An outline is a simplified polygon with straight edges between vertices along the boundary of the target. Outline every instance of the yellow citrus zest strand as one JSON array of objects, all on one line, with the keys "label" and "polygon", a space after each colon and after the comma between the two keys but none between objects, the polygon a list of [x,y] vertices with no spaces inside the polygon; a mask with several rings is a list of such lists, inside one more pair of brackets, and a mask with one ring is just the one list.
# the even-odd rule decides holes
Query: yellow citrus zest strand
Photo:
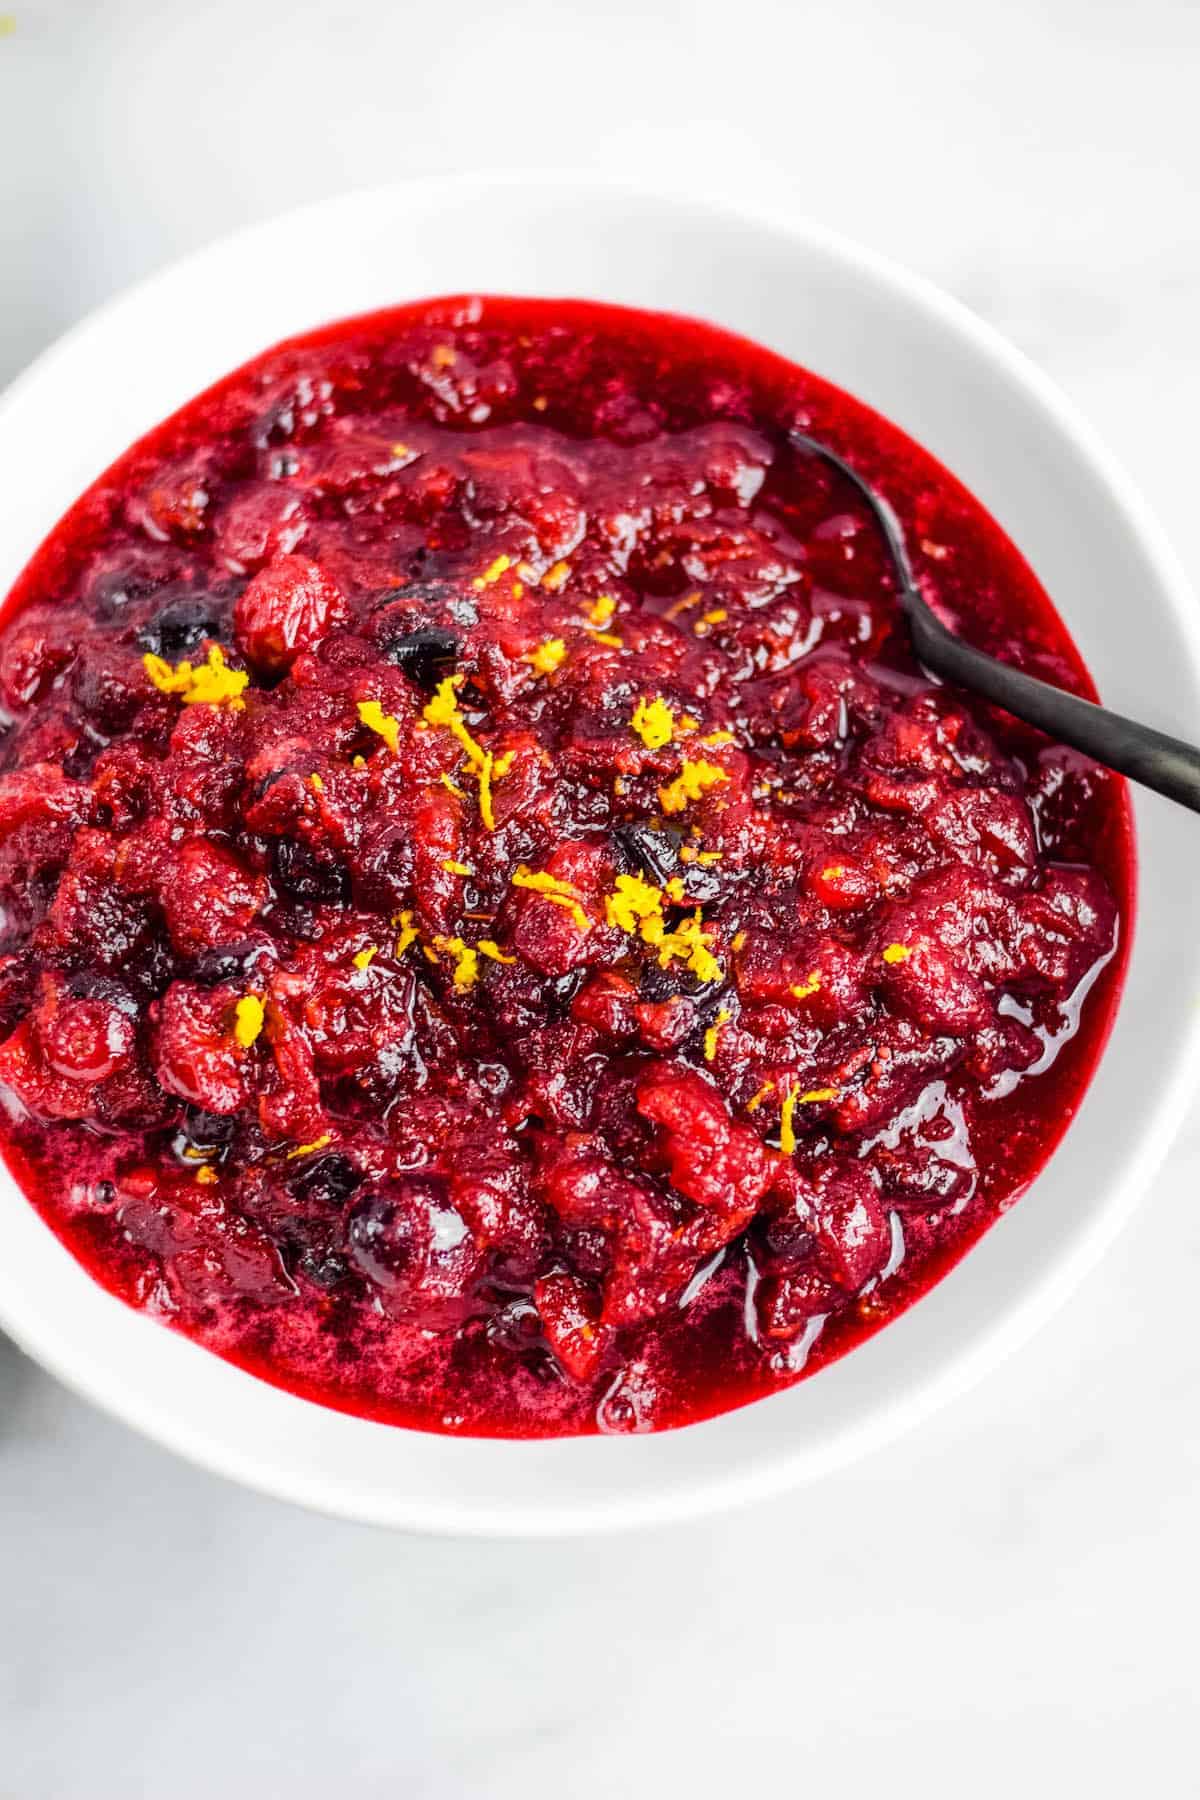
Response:
[{"label": "yellow citrus zest strand", "polygon": [[332,1140],[331,1133],[325,1133],[312,1142],[299,1145],[294,1147],[287,1152],[287,1158],[290,1160],[322,1150],[328,1146]]},{"label": "yellow citrus zest strand", "polygon": [[262,1001],[257,995],[249,994],[238,1000],[235,1010],[234,1037],[243,1048],[250,1048],[258,1037],[263,1027],[265,1015]]},{"label": "yellow citrus zest strand", "polygon": [[522,656],[521,660],[529,665],[540,675],[550,675],[558,669],[567,656],[567,648],[564,640],[560,638],[552,638],[539,645],[532,651]]},{"label": "yellow citrus zest strand", "polygon": [[453,978],[454,987],[465,990],[474,984],[479,974],[477,950],[467,945],[460,937],[435,936],[434,942],[436,949],[449,954],[455,958],[456,965]]},{"label": "yellow citrus zest strand", "polygon": [[706,760],[702,759],[697,761],[685,760],[678,777],[659,791],[659,800],[665,813],[672,814],[684,811],[690,802],[701,798],[705,792],[730,780],[725,770]]},{"label": "yellow citrus zest strand", "polygon": [[655,751],[671,743],[674,732],[674,715],[671,708],[659,696],[649,701],[643,696],[638,702],[630,721],[631,727],[648,749]]},{"label": "yellow citrus zest strand", "polygon": [[792,1155],[796,1146],[796,1139],[793,1124],[793,1116],[798,1098],[797,1088],[793,1087],[788,1090],[782,1103],[780,1125],[780,1148],[784,1155]]},{"label": "yellow citrus zest strand", "polygon": [[550,902],[571,911],[575,922],[579,929],[584,932],[590,931],[592,923],[582,905],[578,890],[568,883],[562,882],[545,872],[534,872],[522,863],[512,877],[513,885],[539,893]]},{"label": "yellow citrus zest strand", "polygon": [[400,729],[399,722],[394,716],[384,713],[381,705],[377,700],[358,701],[357,712],[361,723],[384,740],[389,750],[394,754],[398,754]]},{"label": "yellow citrus zest strand", "polygon": [[179,697],[184,704],[228,705],[232,710],[241,710],[245,704],[241,696],[249,681],[249,673],[227,667],[221,646],[215,644],[210,647],[206,660],[198,665],[186,659],[173,666],[164,659],[151,653],[143,655],[143,667],[152,685],[162,693]]},{"label": "yellow citrus zest strand", "polygon": [[500,578],[512,565],[512,559],[505,554],[499,554],[481,575],[475,578],[472,584],[475,591],[481,591],[497,582]]},{"label": "yellow citrus zest strand", "polygon": [[477,769],[483,762],[485,753],[468,730],[457,700],[457,680],[450,675],[440,682],[434,695],[424,708],[422,716],[428,725],[448,728],[465,751],[473,769]]},{"label": "yellow citrus zest strand", "polygon": [[476,947],[479,953],[488,958],[502,964],[513,964],[517,961],[516,957],[503,953],[496,942],[490,939],[481,939]]}]

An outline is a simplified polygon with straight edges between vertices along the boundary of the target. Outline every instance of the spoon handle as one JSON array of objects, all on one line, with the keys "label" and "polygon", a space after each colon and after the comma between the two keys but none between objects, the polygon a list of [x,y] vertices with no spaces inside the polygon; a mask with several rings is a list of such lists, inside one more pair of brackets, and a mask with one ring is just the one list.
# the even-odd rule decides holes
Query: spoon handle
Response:
[{"label": "spoon handle", "polygon": [[794,430],[787,435],[793,448],[826,462],[851,483],[870,510],[888,548],[917,658],[934,674],[977,693],[1069,747],[1196,812],[1200,812],[1200,749],[1051,685],[966,643],[939,619],[917,587],[901,525],[888,504],[849,462],[818,440]]},{"label": "spoon handle", "polygon": [[1056,687],[1000,661],[964,642],[937,618],[918,594],[914,606],[911,592],[903,596],[916,655],[933,673],[975,692],[1062,743],[1195,812],[1200,812],[1200,749]]}]

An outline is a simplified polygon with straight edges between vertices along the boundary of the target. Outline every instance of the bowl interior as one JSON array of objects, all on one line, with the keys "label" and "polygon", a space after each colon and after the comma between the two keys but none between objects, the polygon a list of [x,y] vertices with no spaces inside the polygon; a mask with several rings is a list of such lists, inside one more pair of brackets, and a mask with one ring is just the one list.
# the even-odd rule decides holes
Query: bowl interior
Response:
[{"label": "bowl interior", "polygon": [[[988,331],[936,292],[817,230],[776,225],[589,183],[515,179],[424,182],[347,197],[246,232],[172,268],[93,317],[34,366],[0,403],[0,593],[74,497],[135,437],[221,374],[278,339],[339,316],[425,295],[468,290],[591,297],[694,314],[759,340],[852,391],[918,438],[976,492],[1029,558],[1076,639],[1107,703],[1187,737],[1200,713],[1200,634],[1184,579],[1135,496],[1044,381]],[[1119,1227],[1162,1156],[1196,1074],[1200,943],[1191,923],[1190,817],[1145,795],[1137,797],[1140,919],[1114,1036],[1065,1142],[1031,1191],[923,1302],[816,1379],[705,1424],[653,1437],[510,1444],[411,1433],[339,1415],[274,1389],[130,1311],[92,1283],[0,1171],[0,1322],[53,1370],[140,1428],[208,1465],[282,1495],[362,1519],[423,1528],[491,1532],[567,1531],[689,1513],[814,1475],[892,1434],[977,1374],[1050,1311]]]}]

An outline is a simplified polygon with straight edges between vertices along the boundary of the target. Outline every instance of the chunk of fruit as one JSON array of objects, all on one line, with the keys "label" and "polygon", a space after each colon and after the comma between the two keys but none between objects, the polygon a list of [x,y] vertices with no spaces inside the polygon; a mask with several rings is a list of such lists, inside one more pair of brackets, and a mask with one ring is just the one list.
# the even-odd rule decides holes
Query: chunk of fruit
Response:
[{"label": "chunk of fruit", "polygon": [[758,1136],[749,1126],[732,1119],[719,1093],[698,1074],[667,1063],[654,1064],[639,1084],[637,1105],[643,1117],[660,1127],[660,1151],[673,1186],[686,1197],[721,1214],[733,1214],[753,1208],[772,1180],[772,1162]]},{"label": "chunk of fruit", "polygon": [[470,1308],[473,1288],[481,1271],[481,1260],[469,1228],[451,1204],[445,1182],[436,1176],[412,1175],[396,1179],[354,1201],[346,1218],[346,1244],[353,1265],[370,1281],[390,1314],[443,1326],[462,1318]]},{"label": "chunk of fruit", "polygon": [[880,980],[891,1006],[926,1028],[962,1036],[986,1026],[992,1018],[992,1008],[981,980],[955,960],[944,947],[929,939],[919,939],[910,945],[886,945],[880,960]]},{"label": "chunk of fruit", "polygon": [[544,1277],[535,1284],[534,1298],[547,1340],[558,1361],[573,1379],[587,1381],[594,1372],[602,1345],[598,1303],[591,1289],[577,1277],[565,1272],[557,1272]]},{"label": "chunk of fruit", "polygon": [[764,1338],[774,1342],[786,1343],[797,1337],[813,1317],[827,1315],[842,1303],[844,1297],[830,1277],[814,1261],[793,1271],[764,1276],[755,1290],[755,1307],[759,1330]]},{"label": "chunk of fruit", "polygon": [[163,884],[162,901],[173,945],[184,955],[194,955],[244,938],[265,899],[267,890],[264,878],[250,874],[231,852],[203,840],[192,840],[178,854],[176,865]]},{"label": "chunk of fruit", "polygon": [[182,981],[171,984],[161,1002],[154,1061],[159,1082],[173,1094],[213,1114],[235,1113],[246,1097],[248,1054],[234,1036],[236,993],[224,988],[205,989]]},{"label": "chunk of fruit", "polygon": [[254,577],[237,601],[234,614],[234,632],[239,649],[254,666],[270,674],[286,670],[301,652],[315,649],[333,629],[347,620],[348,612],[342,593],[330,576],[317,564],[298,554],[280,555]]},{"label": "chunk of fruit", "polygon": [[812,1212],[815,1238],[826,1266],[841,1287],[856,1292],[885,1266],[891,1249],[891,1228],[876,1185],[865,1168],[848,1164],[835,1169],[817,1183]]}]

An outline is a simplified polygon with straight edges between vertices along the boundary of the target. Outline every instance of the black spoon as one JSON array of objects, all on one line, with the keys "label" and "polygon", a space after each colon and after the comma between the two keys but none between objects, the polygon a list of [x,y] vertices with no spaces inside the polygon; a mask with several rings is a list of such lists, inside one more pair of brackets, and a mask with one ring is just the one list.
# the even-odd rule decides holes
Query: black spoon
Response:
[{"label": "black spoon", "polygon": [[793,430],[787,437],[792,448],[820,459],[850,482],[871,512],[893,560],[900,598],[918,659],[933,673],[977,693],[1067,746],[1192,810],[1200,813],[1200,749],[1048,684],[965,643],[938,619],[916,585],[902,529],[890,506],[846,460],[818,440]]}]

